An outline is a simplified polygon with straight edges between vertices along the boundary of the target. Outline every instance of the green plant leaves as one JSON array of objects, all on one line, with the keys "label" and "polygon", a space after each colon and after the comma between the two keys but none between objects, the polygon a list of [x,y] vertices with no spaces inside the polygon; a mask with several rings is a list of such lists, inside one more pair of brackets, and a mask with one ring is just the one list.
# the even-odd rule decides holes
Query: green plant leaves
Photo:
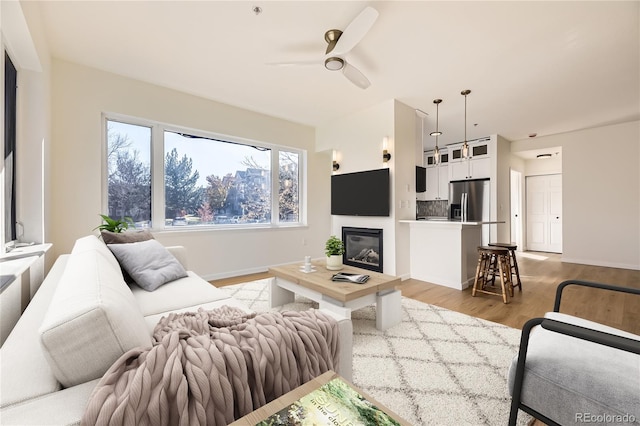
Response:
[{"label": "green plant leaves", "polygon": [[101,231],[104,230],[112,232],[117,233],[123,232],[129,228],[129,226],[135,227],[132,217],[125,217],[119,220],[118,219],[114,219],[106,215],[100,214],[99,216],[101,217],[104,223],[93,229],[95,230],[97,229]]}]

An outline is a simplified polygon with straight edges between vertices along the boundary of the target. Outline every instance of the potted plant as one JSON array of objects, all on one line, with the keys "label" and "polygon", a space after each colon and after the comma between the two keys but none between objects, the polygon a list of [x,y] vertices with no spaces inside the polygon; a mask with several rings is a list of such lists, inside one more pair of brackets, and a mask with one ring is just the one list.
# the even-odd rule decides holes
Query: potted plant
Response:
[{"label": "potted plant", "polygon": [[104,223],[95,228],[101,231],[108,231],[116,233],[120,233],[128,229],[130,226],[135,227],[132,217],[125,217],[119,220],[110,218],[109,216],[100,214],[102,218]]},{"label": "potted plant", "polygon": [[327,269],[332,270],[339,270],[343,268],[342,256],[345,251],[345,247],[343,241],[339,239],[333,234],[326,242],[325,249],[325,253],[327,257],[326,264]]}]

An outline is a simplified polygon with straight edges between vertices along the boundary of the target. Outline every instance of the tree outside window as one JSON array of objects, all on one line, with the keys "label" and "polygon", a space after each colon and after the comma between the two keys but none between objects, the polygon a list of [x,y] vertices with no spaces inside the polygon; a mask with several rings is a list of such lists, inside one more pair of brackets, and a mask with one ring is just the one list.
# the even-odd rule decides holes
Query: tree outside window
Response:
[{"label": "tree outside window", "polygon": [[[237,224],[296,223],[300,221],[299,188],[299,153],[291,150],[281,150],[164,130],[163,134],[164,188],[164,204],[164,227]],[[139,226],[149,226],[151,222],[151,191],[152,179],[150,155],[152,145],[159,142],[152,140],[151,127],[129,124],[107,119],[108,197],[109,215],[116,218],[131,216]],[[277,215],[272,219],[272,179],[277,179]],[[277,175],[273,176],[271,156],[277,155]]]}]

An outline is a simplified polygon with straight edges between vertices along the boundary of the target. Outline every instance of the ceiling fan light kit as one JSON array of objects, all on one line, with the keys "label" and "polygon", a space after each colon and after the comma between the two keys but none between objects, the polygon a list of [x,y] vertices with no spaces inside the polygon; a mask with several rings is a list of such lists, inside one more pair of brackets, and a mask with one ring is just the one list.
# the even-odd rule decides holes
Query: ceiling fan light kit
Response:
[{"label": "ceiling fan light kit", "polygon": [[325,68],[332,71],[336,71],[340,70],[344,68],[344,62],[341,58],[337,57],[330,57],[325,60]]}]

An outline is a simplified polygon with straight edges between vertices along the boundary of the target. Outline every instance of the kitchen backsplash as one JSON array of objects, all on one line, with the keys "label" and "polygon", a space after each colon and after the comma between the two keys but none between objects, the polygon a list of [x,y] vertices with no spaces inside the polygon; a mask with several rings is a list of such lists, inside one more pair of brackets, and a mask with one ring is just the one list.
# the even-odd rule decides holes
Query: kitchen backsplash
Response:
[{"label": "kitchen backsplash", "polygon": [[448,200],[443,200],[423,201],[417,200],[417,217],[448,217]]}]

